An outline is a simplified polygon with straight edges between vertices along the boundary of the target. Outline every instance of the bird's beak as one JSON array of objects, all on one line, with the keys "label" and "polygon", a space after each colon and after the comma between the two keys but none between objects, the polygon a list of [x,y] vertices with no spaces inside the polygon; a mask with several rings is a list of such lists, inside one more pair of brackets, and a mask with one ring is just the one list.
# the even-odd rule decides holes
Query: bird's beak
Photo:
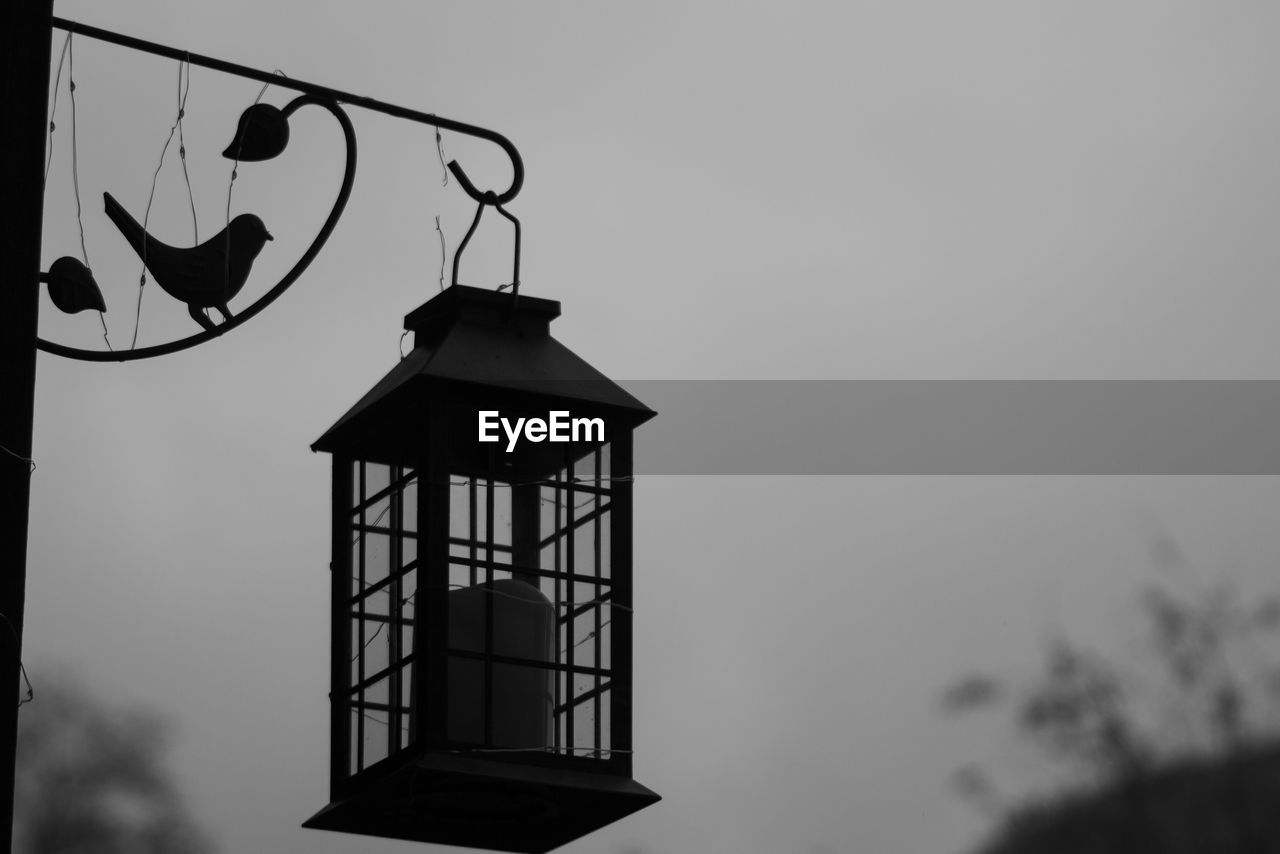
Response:
[{"label": "bird's beak", "polygon": [[270,233],[266,233],[266,236],[265,234],[267,240],[272,240],[274,239],[272,235]]}]

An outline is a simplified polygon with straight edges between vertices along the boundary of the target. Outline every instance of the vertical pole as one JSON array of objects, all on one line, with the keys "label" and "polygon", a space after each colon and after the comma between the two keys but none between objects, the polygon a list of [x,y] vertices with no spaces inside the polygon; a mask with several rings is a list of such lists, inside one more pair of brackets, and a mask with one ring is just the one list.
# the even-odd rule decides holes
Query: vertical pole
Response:
[{"label": "vertical pole", "polygon": [[458,698],[450,695],[449,656],[449,598],[450,569],[449,558],[450,508],[449,424],[450,400],[441,394],[425,412],[427,427],[424,458],[419,460],[418,545],[419,574],[415,610],[415,628],[416,718],[422,724],[417,731],[417,743],[429,749],[438,748],[448,739],[451,727],[450,705],[459,703]]},{"label": "vertical pole", "polygon": [[0,613],[4,618],[0,623],[0,853],[9,854],[12,844],[14,780],[25,589],[27,532],[30,490],[30,462],[32,442],[43,186],[53,0],[24,0],[0,4],[0,181],[0,329],[0,477]]},{"label": "vertical pole", "polygon": [[612,674],[610,747],[618,752],[610,756],[610,764],[619,774],[632,775],[632,703],[633,671],[632,635],[633,581],[633,440],[632,427],[614,431],[610,438],[611,569],[613,601],[625,607],[611,609]]},{"label": "vertical pole", "polygon": [[333,455],[332,519],[331,604],[331,675],[330,679],[331,749],[330,800],[337,801],[342,794],[344,782],[352,775],[350,720],[352,705],[351,661],[353,653],[351,609],[349,603],[353,594],[352,540],[353,528],[353,479],[354,461],[339,452]]}]

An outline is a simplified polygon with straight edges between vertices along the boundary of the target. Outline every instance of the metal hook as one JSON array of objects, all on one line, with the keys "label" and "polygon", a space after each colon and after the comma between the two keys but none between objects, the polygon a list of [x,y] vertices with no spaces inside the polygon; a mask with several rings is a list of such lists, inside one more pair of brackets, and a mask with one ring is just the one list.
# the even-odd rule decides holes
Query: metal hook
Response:
[{"label": "metal hook", "polygon": [[[491,191],[480,193],[467,182],[463,187],[478,203],[476,213],[468,230],[455,251],[452,270],[452,285],[458,285],[458,274],[460,259],[471,238],[476,230],[485,207],[491,205],[503,216],[513,223],[514,231],[514,253],[512,282],[508,285],[500,286],[499,291],[508,287],[512,288],[513,306],[518,299],[520,255],[521,249],[521,225],[518,219],[504,208],[499,197]],[[448,164],[461,185],[466,181],[465,175],[454,160]]]},{"label": "metal hook", "polygon": [[514,145],[501,135],[481,128],[474,128],[468,135],[486,139],[500,145],[509,156],[513,172],[512,182],[508,190],[499,195],[491,191],[481,192],[472,183],[456,159],[448,161],[447,167],[467,195],[479,203],[501,205],[510,201],[519,191],[523,183],[523,167],[522,160]]}]

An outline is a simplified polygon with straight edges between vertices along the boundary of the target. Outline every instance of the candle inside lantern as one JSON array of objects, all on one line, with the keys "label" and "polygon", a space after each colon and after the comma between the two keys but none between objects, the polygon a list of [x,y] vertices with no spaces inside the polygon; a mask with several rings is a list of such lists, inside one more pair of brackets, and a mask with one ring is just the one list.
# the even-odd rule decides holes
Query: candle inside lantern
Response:
[{"label": "candle inside lantern", "polygon": [[[451,654],[448,672],[448,739],[503,748],[545,749],[552,744],[551,724],[554,701],[553,670],[534,666],[495,661],[492,665],[490,738],[485,738],[485,661]],[[554,610],[550,601],[534,586],[518,579],[504,579],[452,591],[449,595],[449,647],[453,650],[485,655],[486,611],[492,605],[492,655],[541,662],[554,661]]]}]

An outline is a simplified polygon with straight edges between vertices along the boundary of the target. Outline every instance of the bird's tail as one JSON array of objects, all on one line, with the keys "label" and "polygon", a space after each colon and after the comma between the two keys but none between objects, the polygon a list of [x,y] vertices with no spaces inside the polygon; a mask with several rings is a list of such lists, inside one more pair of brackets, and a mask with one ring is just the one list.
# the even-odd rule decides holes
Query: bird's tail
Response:
[{"label": "bird's tail", "polygon": [[144,246],[146,235],[144,228],[119,204],[109,192],[104,192],[105,211],[109,219],[113,222],[135,251],[140,257],[144,256]]}]

